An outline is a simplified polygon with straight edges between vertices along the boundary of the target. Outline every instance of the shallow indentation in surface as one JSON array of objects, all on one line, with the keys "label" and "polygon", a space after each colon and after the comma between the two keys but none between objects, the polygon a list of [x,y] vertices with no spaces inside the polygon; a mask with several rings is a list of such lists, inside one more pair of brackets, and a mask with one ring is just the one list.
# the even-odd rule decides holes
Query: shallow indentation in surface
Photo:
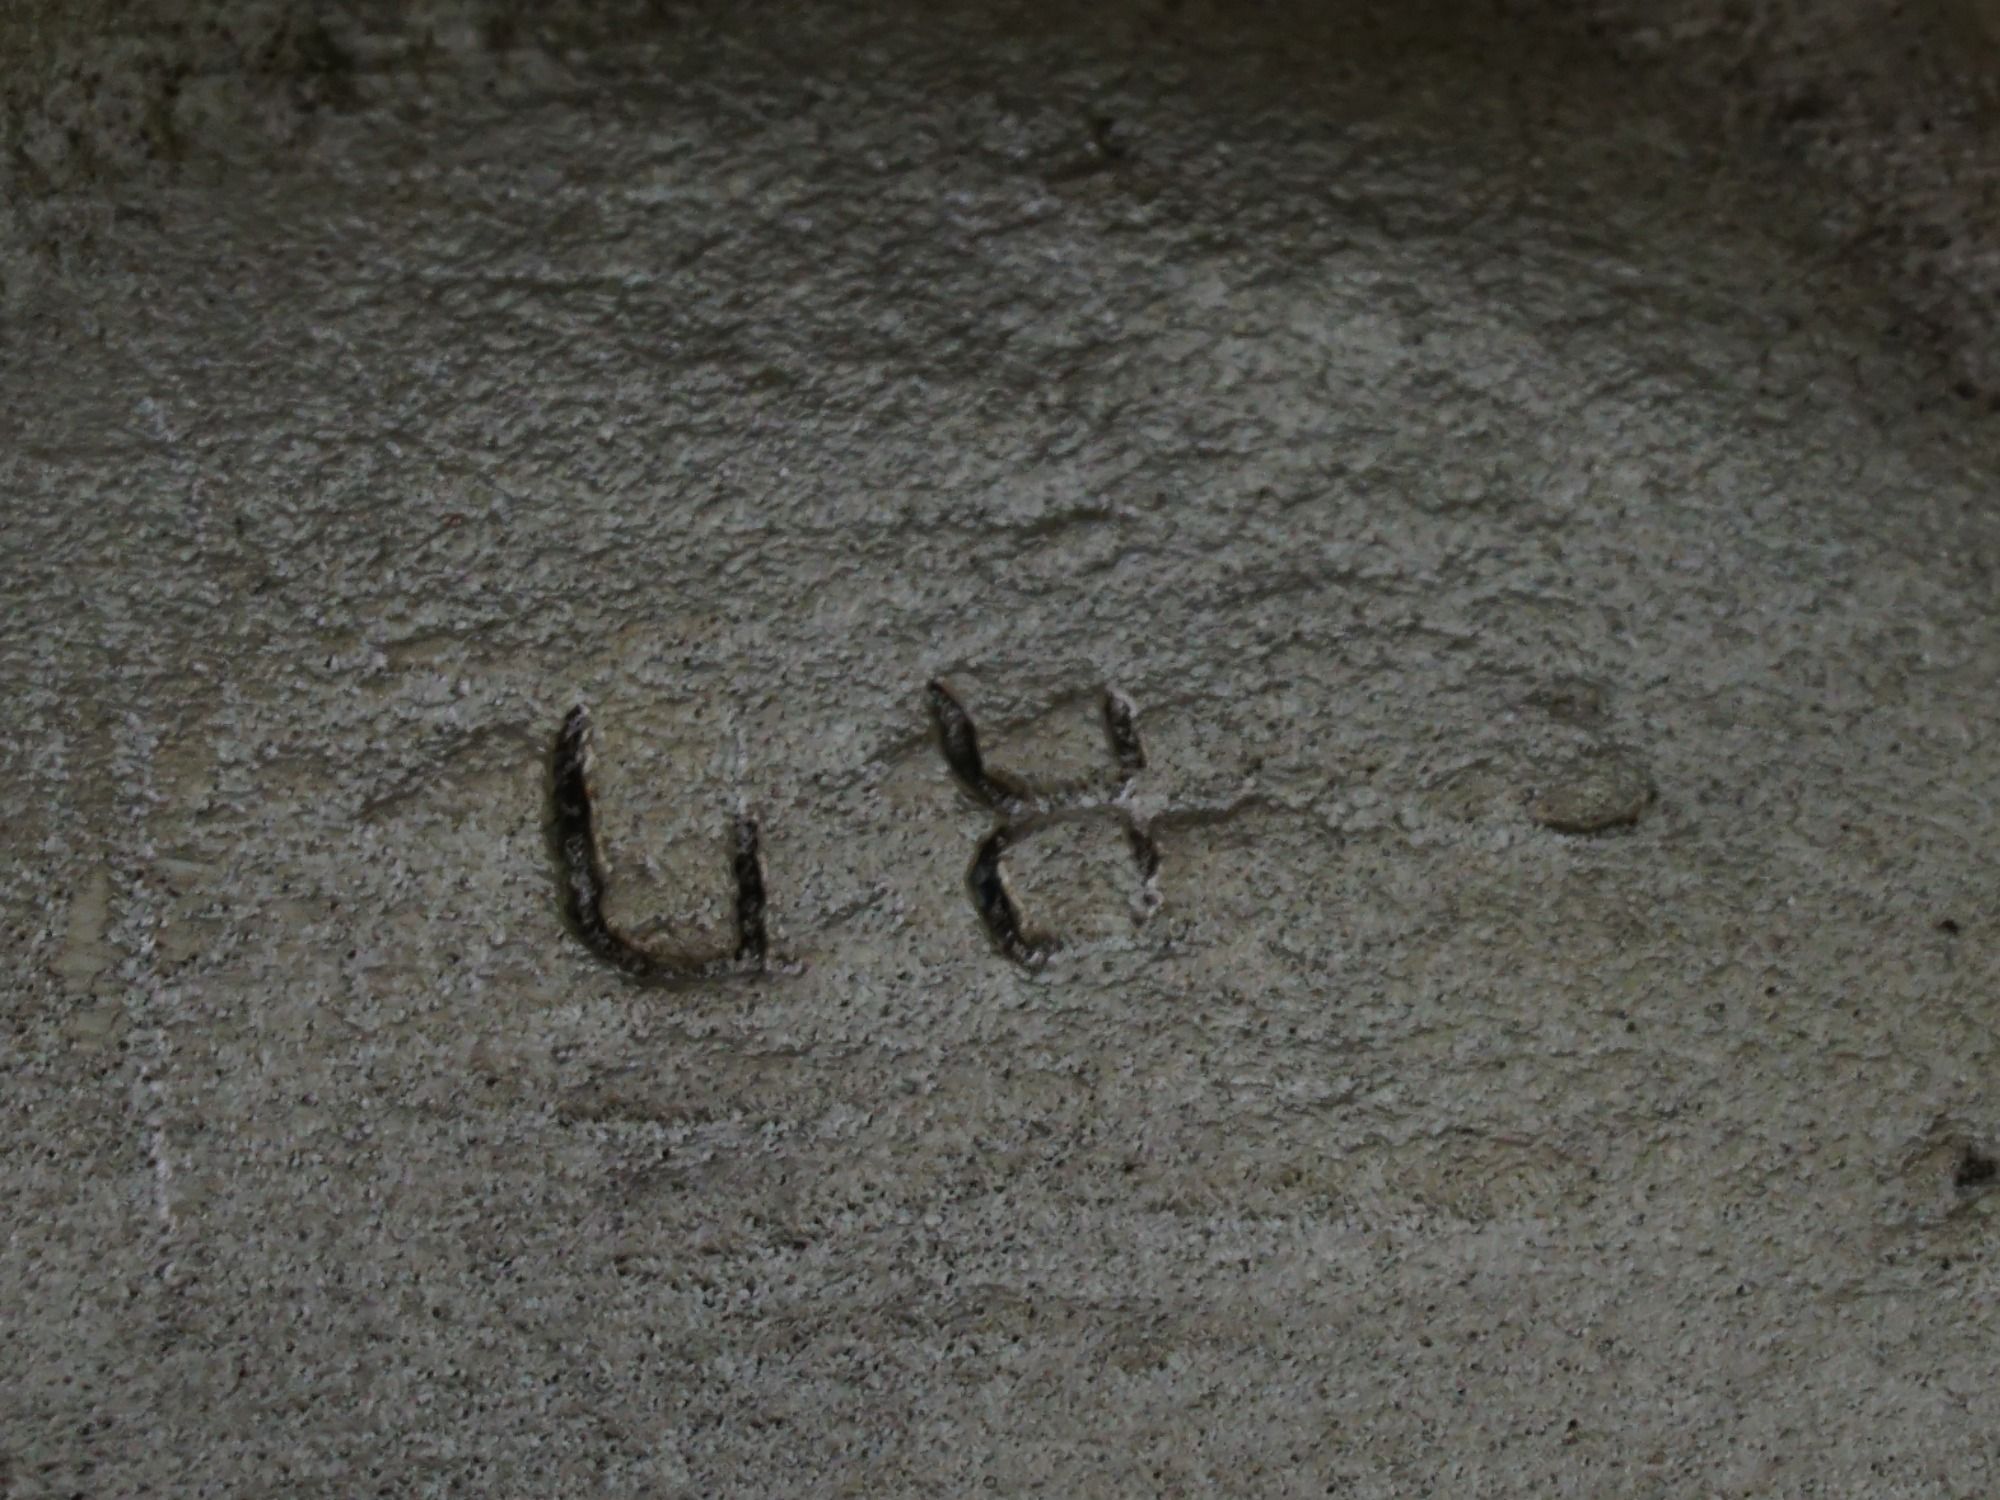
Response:
[{"label": "shallow indentation in surface", "polygon": [[1602,833],[1636,824],[1658,795],[1651,774],[1645,764],[1629,751],[1605,750],[1579,757],[1551,773],[1542,789],[1529,801],[1528,812],[1535,821],[1557,832],[1582,835]]}]

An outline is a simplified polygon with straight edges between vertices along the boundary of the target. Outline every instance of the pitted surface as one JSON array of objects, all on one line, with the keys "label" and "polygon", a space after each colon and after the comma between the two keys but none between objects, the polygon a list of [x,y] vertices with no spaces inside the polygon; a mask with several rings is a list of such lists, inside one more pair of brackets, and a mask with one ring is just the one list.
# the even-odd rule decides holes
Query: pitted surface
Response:
[{"label": "pitted surface", "polygon": [[[1812,227],[1728,176],[1690,176],[1688,140],[1560,61],[1392,38],[1304,58],[1275,19],[1235,32],[851,6],[662,21],[625,45],[360,28],[334,104],[275,147],[130,182],[76,274],[24,278],[0,353],[0,577],[5,929],[26,962],[7,998],[0,1462],[14,1493],[950,1494],[1871,1493],[1991,1489],[1994,1087],[1996,684],[1992,431],[1936,409],[1933,365],[1894,342],[1891,301],[1806,253]],[[728,950],[732,813],[758,815],[773,964],[759,980],[636,990],[565,935],[544,826],[550,738],[580,700],[598,737],[594,810],[619,930]],[[932,735],[925,683],[942,675],[974,711],[989,764],[1055,786],[1107,779],[1100,687],[1128,696],[1146,760],[1119,796],[1159,851],[1153,913],[1117,817],[1072,819],[1006,853],[1021,908],[1066,941],[1033,971],[992,950],[965,878],[993,815],[962,796]],[[1564,833],[1536,809],[1617,768],[1633,814]]]}]

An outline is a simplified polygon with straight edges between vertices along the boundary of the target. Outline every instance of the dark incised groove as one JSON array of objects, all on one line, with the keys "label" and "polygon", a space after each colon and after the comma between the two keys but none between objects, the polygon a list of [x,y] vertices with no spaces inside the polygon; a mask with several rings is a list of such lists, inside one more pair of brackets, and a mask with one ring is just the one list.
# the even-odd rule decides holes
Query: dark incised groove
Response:
[{"label": "dark incised groove", "polygon": [[1970,1144],[1963,1146],[1954,1169],[1953,1184],[1962,1191],[1988,1188],[2000,1179],[2000,1160]]},{"label": "dark incised groove", "polygon": [[1119,769],[1121,793],[1146,765],[1146,757],[1137,732],[1135,707],[1128,698],[1107,687],[1102,696],[1101,710],[1107,739]]},{"label": "dark incised groove", "polygon": [[[1009,816],[1051,810],[1052,803],[1082,794],[1071,787],[1031,789],[1022,779],[986,765],[971,716],[943,679],[932,679],[926,689],[933,722],[946,763],[966,791],[984,805]],[[1112,796],[1121,796],[1146,765],[1146,756],[1138,734],[1134,704],[1122,694],[1108,687],[1100,694],[1099,705],[1106,741],[1119,771]]]},{"label": "dark incised groove", "polygon": [[757,822],[746,814],[738,814],[735,825],[735,849],[732,866],[736,887],[735,912],[738,940],[735,956],[740,963],[760,966],[767,955],[766,907],[767,901],[760,855],[760,832]]},{"label": "dark incised groove", "polygon": [[1134,908],[1137,922],[1146,922],[1158,906],[1159,850],[1150,832],[1121,800],[1146,762],[1131,701],[1107,686],[1099,700],[1107,741],[1120,775],[1107,807],[1097,794],[1031,789],[1026,782],[986,767],[971,716],[941,679],[926,685],[930,711],[947,767],[968,793],[996,814],[997,823],[977,847],[965,880],[972,902],[990,938],[1002,954],[1025,967],[1040,967],[1063,946],[1054,936],[1030,932],[1004,878],[1003,859],[1011,847],[1051,824],[1107,814],[1119,818],[1145,890]]},{"label": "dark incised groove", "polygon": [[975,728],[969,715],[942,679],[933,679],[926,688],[932,717],[946,763],[966,791],[983,804],[1003,813],[1021,810],[1029,800],[1026,789],[1012,777],[986,769]]},{"label": "dark incised groove", "polygon": [[1045,939],[1028,936],[1018,907],[1006,885],[1000,861],[1011,841],[1007,828],[996,828],[979,844],[966,878],[975,906],[993,942],[1006,957],[1029,968],[1046,962],[1057,945]]},{"label": "dark incised groove", "polygon": [[737,941],[730,955],[708,955],[641,945],[611,923],[605,911],[607,875],[596,832],[589,783],[591,737],[588,713],[580,704],[565,716],[552,750],[550,839],[558,873],[563,917],[570,931],[591,953],[637,983],[670,985],[761,971],[767,954],[766,901],[757,822],[746,814],[736,818],[733,860]]},{"label": "dark incised groove", "polygon": [[1149,829],[1134,819],[1126,818],[1125,829],[1128,845],[1142,880],[1151,883],[1157,876],[1160,869],[1160,856],[1158,846]]}]

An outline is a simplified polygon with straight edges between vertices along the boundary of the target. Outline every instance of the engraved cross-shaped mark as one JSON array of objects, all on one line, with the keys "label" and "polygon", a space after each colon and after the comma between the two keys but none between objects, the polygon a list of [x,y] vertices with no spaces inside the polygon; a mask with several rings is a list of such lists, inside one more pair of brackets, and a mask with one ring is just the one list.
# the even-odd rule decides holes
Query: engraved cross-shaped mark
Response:
[{"label": "engraved cross-shaped mark", "polygon": [[1105,796],[1037,794],[1024,780],[986,765],[970,715],[942,680],[933,679],[926,692],[945,762],[966,792],[996,815],[996,824],[978,846],[966,877],[973,904],[996,947],[1012,961],[1032,968],[1046,962],[1062,946],[1058,937],[1029,929],[1005,879],[1002,863],[1008,850],[1054,822],[1105,812],[1120,819],[1144,888],[1136,919],[1147,921],[1157,900],[1158,850],[1149,832],[1122,801],[1146,762],[1131,701],[1107,686],[1099,703],[1106,739],[1118,771],[1115,787]]}]

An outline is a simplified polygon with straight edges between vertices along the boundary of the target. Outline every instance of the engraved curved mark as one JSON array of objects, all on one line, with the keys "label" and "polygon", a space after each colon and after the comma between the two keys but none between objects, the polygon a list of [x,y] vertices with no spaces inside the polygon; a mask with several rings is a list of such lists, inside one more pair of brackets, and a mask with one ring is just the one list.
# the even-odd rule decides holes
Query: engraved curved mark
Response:
[{"label": "engraved curved mark", "polygon": [[1009,828],[996,826],[978,846],[966,879],[976,909],[996,947],[1008,958],[1029,968],[1047,962],[1059,945],[1045,934],[1030,935],[1024,925],[1020,910],[1006,884],[1000,862],[1011,841]]},{"label": "engraved curved mark", "polygon": [[1137,733],[1135,708],[1129,699],[1107,686],[1102,693],[1101,712],[1108,742],[1120,772],[1119,795],[1123,794],[1146,764],[1146,757]]},{"label": "engraved curved mark", "polygon": [[590,952],[630,978],[642,983],[671,984],[761,971],[767,954],[766,899],[757,822],[745,813],[735,818],[733,868],[737,941],[733,953],[710,955],[643,946],[617,929],[605,913],[607,874],[595,829],[589,781],[592,740],[588,712],[580,704],[567,714],[555,739],[552,755],[551,840],[560,883],[563,915],[569,929]]},{"label": "engraved curved mark", "polygon": [[1006,882],[1002,861],[1007,851],[1049,824],[1101,812],[1119,818],[1142,882],[1142,893],[1134,908],[1135,921],[1143,924],[1158,906],[1159,851],[1150,833],[1121,801],[1146,762],[1131,701],[1108,686],[1101,695],[1100,710],[1107,741],[1119,774],[1111,793],[1096,798],[1080,793],[1038,795],[1021,779],[986,766],[970,714],[941,679],[927,684],[927,698],[945,762],[967,793],[996,814],[997,823],[977,847],[965,880],[973,905],[996,948],[1009,959],[1026,967],[1041,966],[1063,946],[1058,938],[1030,929]]},{"label": "engraved curved mark", "polygon": [[963,788],[979,802],[1003,814],[1026,809],[1030,799],[1022,783],[1001,773],[988,772],[978,742],[977,733],[970,716],[942,680],[933,679],[927,686],[927,695],[944,758]]}]

